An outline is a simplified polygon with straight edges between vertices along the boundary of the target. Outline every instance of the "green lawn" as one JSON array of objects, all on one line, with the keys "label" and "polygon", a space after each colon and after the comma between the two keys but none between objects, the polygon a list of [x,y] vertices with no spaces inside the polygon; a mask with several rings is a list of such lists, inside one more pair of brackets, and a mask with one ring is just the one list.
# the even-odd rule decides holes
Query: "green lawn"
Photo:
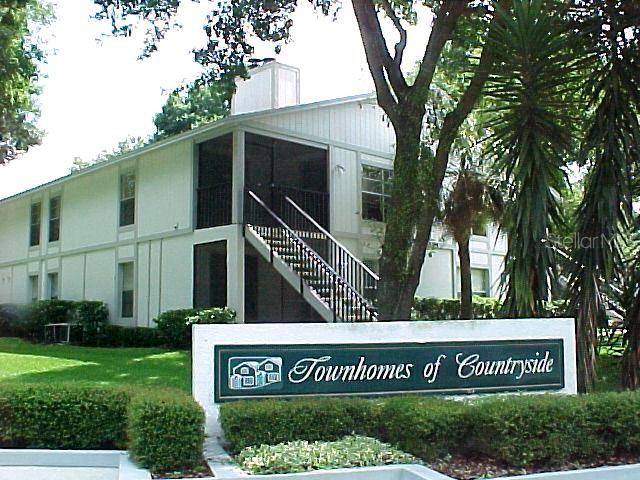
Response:
[{"label": "green lawn", "polygon": [[[97,348],[55,345],[44,345],[32,344],[16,338],[0,338],[0,383],[54,383],[68,381],[107,385],[124,385],[174,387],[191,393],[191,363],[190,352],[161,349],[135,348]],[[620,391],[620,356],[601,356],[598,365],[598,380],[595,391]]]},{"label": "green lawn", "polygon": [[15,383],[54,383],[71,381],[105,385],[122,385],[172,387],[191,393],[191,360],[189,352],[162,349],[136,348],[97,348],[55,345],[40,345],[32,344],[16,338],[0,338],[0,384]]}]

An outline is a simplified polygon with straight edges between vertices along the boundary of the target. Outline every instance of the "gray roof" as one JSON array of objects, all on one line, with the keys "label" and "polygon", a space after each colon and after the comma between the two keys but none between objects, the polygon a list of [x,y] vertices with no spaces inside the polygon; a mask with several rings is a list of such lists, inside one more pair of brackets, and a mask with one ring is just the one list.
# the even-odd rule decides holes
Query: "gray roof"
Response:
[{"label": "gray roof", "polygon": [[121,155],[107,161],[103,161],[37,186],[7,197],[0,199],[1,204],[64,182],[109,166],[138,156],[173,143],[226,128],[235,126],[240,123],[258,118],[320,108],[324,108],[348,103],[368,101],[376,101],[375,92],[357,95],[279,108],[254,112],[232,115],[217,121],[202,125],[191,130],[152,143]]}]

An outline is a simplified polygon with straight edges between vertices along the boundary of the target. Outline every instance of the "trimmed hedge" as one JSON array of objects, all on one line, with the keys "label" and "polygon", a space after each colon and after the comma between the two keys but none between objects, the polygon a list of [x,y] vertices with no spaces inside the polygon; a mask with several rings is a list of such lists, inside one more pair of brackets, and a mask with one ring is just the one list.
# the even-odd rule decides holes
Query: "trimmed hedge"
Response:
[{"label": "trimmed hedge", "polygon": [[159,315],[158,318],[153,320],[157,325],[158,332],[164,343],[174,348],[180,348],[185,349],[191,347],[192,337],[192,325],[197,324],[223,324],[234,323],[236,316],[236,312],[232,309],[226,307],[224,308],[196,309],[183,309],[166,311]]},{"label": "trimmed hedge", "polygon": [[155,328],[141,327],[126,327],[115,325],[106,325],[95,346],[106,347],[144,347],[148,348],[166,346],[166,342],[163,336]]},{"label": "trimmed hedge", "polygon": [[[417,320],[455,320],[460,318],[460,299],[438,298],[426,298],[416,297],[414,301],[413,310],[413,317]],[[499,299],[473,296],[473,316],[477,319],[486,319],[499,318],[502,305]]]},{"label": "trimmed hedge", "polygon": [[205,416],[203,410],[190,397],[166,393],[136,396],[132,401],[129,411],[129,424],[128,428],[130,441],[129,448],[133,458],[142,465],[154,471],[169,471],[195,468],[202,460]]},{"label": "trimmed hedge", "polygon": [[236,453],[247,447],[265,444],[272,445],[296,440],[317,441],[330,441],[354,434],[372,436],[379,431],[380,410],[375,402],[369,400],[353,398],[338,399],[319,399],[303,399],[292,401],[281,400],[241,401],[224,404],[220,410],[219,418],[231,451]]},{"label": "trimmed hedge", "polygon": [[368,435],[397,446],[402,450],[429,461],[449,455],[485,455],[513,466],[524,467],[536,464],[557,465],[572,461],[601,459],[622,453],[640,454],[640,393],[624,392],[581,396],[529,395],[487,398],[470,402],[424,397],[399,397],[383,400],[362,400],[326,399],[319,403],[314,400],[247,401],[223,405],[220,412],[223,429],[232,450],[236,452],[247,446],[272,445],[288,440],[329,441],[350,434]]},{"label": "trimmed hedge", "polygon": [[468,438],[468,407],[464,402],[444,401],[442,399],[426,397],[396,397],[386,401],[382,410],[382,416],[385,420],[385,428],[379,432],[380,437],[384,438],[396,444],[403,450],[425,459],[434,459],[456,450],[466,450],[465,443]]},{"label": "trimmed hedge", "polygon": [[[460,320],[460,299],[438,298],[427,298],[415,297],[412,312],[413,319],[418,320]],[[507,318],[502,310],[502,304],[500,300],[496,298],[473,296],[473,315],[474,319],[486,319]],[[545,302],[544,309],[541,316],[546,317],[563,317],[572,316],[566,311],[567,307],[563,300],[556,300],[549,302]]]},{"label": "trimmed hedge", "polygon": [[0,386],[0,448],[98,449],[119,449],[128,448],[134,458],[151,471],[158,472],[183,468],[192,469],[201,465],[204,436],[204,413],[198,404],[182,392],[169,390],[158,392],[120,388],[61,384],[57,385],[36,385]]},{"label": "trimmed hedge", "polygon": [[127,391],[121,389],[67,385],[57,386],[43,385],[21,386],[1,386],[0,391],[0,444],[5,448],[97,449],[122,448],[126,447],[126,433],[127,411],[130,395]]}]

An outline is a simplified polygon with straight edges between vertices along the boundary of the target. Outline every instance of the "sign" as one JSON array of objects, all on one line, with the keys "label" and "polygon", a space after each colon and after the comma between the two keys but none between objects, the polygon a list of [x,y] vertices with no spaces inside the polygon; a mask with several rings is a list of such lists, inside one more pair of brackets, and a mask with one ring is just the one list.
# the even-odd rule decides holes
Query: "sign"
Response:
[{"label": "sign", "polygon": [[193,325],[192,382],[193,396],[206,412],[206,432],[210,435],[220,435],[219,410],[221,403],[240,399],[283,398],[348,395],[370,396],[408,393],[454,395],[528,391],[573,394],[577,392],[574,319],[538,318],[534,319],[495,319],[448,321],[412,321],[357,323],[286,323]]},{"label": "sign", "polygon": [[563,339],[414,343],[326,344],[222,345],[215,346],[212,360],[215,365],[214,397],[216,403],[239,399],[334,395],[368,395],[414,393],[467,394],[514,391],[541,390],[560,390],[564,388]]}]

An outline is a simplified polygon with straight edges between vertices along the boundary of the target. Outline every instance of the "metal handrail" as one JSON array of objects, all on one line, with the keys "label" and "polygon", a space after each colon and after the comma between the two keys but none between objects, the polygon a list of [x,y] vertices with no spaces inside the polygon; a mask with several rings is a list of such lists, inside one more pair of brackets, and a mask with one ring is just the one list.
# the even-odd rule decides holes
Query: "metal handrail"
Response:
[{"label": "metal handrail", "polygon": [[[269,215],[270,219],[276,223],[286,234],[297,253],[301,256],[300,260],[307,262],[307,266],[313,268],[318,277],[331,282],[325,286],[332,289],[333,296],[322,300],[326,302],[333,313],[334,321],[338,318],[338,313],[342,313],[341,318],[347,319],[347,312],[353,313],[354,309],[360,311],[366,319],[376,320],[376,311],[362,295],[355,289],[289,226],[251,190],[247,190],[247,195]],[[260,225],[254,224],[254,228],[259,235]],[[245,223],[251,225],[253,219],[245,219]],[[269,244],[273,256],[273,247],[267,239],[263,238]],[[341,296],[336,295],[340,288]],[[315,289],[308,281],[310,288]],[[271,228],[269,225],[261,228]],[[301,282],[305,281],[301,275]],[[352,301],[347,304],[347,300]]]},{"label": "metal handrail", "polygon": [[285,195],[284,198],[290,204],[302,215],[319,230],[341,250],[345,252],[357,264],[377,282],[379,281],[379,276],[354,255],[342,244],[334,237],[312,217],[295,203],[289,196]]}]

